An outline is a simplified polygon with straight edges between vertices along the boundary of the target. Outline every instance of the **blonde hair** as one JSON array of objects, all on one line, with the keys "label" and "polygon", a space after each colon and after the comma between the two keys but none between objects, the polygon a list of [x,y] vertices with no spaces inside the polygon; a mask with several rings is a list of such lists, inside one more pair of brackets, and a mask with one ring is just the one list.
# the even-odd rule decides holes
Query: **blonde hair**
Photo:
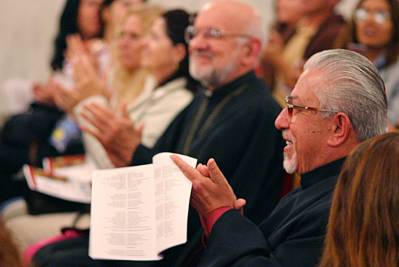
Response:
[{"label": "blonde hair", "polygon": [[[122,101],[129,104],[141,93],[144,88],[145,81],[148,76],[148,72],[142,69],[137,69],[132,72],[123,67],[116,59],[115,61],[114,66],[111,71],[112,75],[111,86],[114,94],[113,97],[113,104],[114,108],[118,108]],[[163,11],[159,6],[143,4],[141,5],[132,7],[127,13],[125,17],[122,20],[116,31],[116,36],[119,36],[121,32],[121,28],[129,17],[133,16],[137,16],[142,23],[143,31],[143,35],[147,34],[156,18],[160,17]],[[114,58],[116,58],[117,50],[114,45],[113,49],[114,53],[113,54]]]},{"label": "blonde hair", "polygon": [[132,7],[127,13],[125,17],[122,21],[122,24],[126,21],[128,17],[133,16],[138,16],[142,22],[144,34],[150,31],[152,25],[156,18],[160,17],[161,15],[164,11],[161,7],[155,5],[151,5],[143,4],[141,5]]}]

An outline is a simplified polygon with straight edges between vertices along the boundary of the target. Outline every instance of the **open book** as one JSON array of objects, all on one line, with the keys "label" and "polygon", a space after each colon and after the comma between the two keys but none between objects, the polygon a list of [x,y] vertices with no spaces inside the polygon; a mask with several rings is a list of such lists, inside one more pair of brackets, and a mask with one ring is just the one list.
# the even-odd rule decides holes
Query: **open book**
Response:
[{"label": "open book", "polygon": [[[191,190],[191,183],[170,159],[171,153],[161,153],[153,156],[153,164],[124,168],[104,170],[93,171],[92,190],[91,223],[89,256],[96,259],[133,260],[161,260],[159,253],[170,247],[187,242],[187,225],[189,202]],[[193,167],[196,165],[196,159],[180,155],[180,157]]]},{"label": "open book", "polygon": [[62,156],[64,157],[52,158],[45,158],[43,161],[43,169],[38,168],[28,165],[24,165],[23,170],[27,182],[30,189],[39,192],[58,198],[81,203],[91,203],[91,176],[92,172],[95,168],[95,165],[88,159],[86,159],[82,156]]}]

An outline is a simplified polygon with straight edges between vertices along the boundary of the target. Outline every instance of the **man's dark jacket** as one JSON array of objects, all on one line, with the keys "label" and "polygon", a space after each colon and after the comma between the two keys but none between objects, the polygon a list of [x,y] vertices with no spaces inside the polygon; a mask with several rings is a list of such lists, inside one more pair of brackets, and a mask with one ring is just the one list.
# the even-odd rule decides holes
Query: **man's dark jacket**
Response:
[{"label": "man's dark jacket", "polygon": [[238,213],[232,210],[226,213],[217,221],[212,230],[207,247],[204,253],[199,266],[204,267],[293,267],[312,267],[317,266],[321,255],[330,208],[332,195],[343,159],[325,165],[302,176],[301,186],[282,199],[271,215],[258,226]]}]

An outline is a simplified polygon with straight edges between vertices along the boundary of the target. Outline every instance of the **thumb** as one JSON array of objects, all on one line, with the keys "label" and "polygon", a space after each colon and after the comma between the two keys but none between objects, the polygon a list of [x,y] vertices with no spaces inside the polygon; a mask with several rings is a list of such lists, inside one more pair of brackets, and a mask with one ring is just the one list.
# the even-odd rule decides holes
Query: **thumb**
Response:
[{"label": "thumb", "polygon": [[246,200],[241,198],[237,199],[236,199],[234,203],[234,209],[238,210],[242,216],[243,214],[244,216],[244,207],[246,204]]},{"label": "thumb", "polygon": [[238,198],[240,199],[236,199],[234,203],[234,209],[239,210],[243,209],[243,208],[246,204],[246,200],[242,198]]},{"label": "thumb", "polygon": [[210,160],[209,158],[207,165],[209,172],[211,180],[216,183],[219,184],[227,183],[226,179],[218,166],[213,158],[211,158]]}]

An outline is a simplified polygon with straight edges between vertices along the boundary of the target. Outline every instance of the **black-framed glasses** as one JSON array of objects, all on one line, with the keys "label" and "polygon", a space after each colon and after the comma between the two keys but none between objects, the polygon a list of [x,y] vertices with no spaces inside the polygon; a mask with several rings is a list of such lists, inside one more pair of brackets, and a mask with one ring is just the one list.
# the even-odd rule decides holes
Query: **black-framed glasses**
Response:
[{"label": "black-framed glasses", "polygon": [[293,115],[293,111],[294,109],[306,111],[322,112],[331,113],[337,113],[337,111],[330,110],[317,108],[318,107],[305,106],[301,105],[293,104],[293,99],[295,99],[295,97],[293,96],[285,96],[285,103],[288,113],[289,117]]},{"label": "black-framed glasses", "polygon": [[199,30],[195,27],[191,25],[186,28],[185,35],[185,41],[188,43],[193,39],[200,34],[202,34],[203,38],[208,39],[218,40],[223,39],[229,37],[244,38],[251,39],[256,38],[252,36],[247,34],[233,33],[227,33],[217,28],[210,27],[203,30]]},{"label": "black-framed glasses", "polygon": [[373,12],[363,8],[360,8],[355,11],[355,19],[358,21],[363,21],[367,19],[371,16],[372,16],[373,20],[379,24],[383,24],[388,21],[391,17],[390,13],[386,11],[377,11]]}]

